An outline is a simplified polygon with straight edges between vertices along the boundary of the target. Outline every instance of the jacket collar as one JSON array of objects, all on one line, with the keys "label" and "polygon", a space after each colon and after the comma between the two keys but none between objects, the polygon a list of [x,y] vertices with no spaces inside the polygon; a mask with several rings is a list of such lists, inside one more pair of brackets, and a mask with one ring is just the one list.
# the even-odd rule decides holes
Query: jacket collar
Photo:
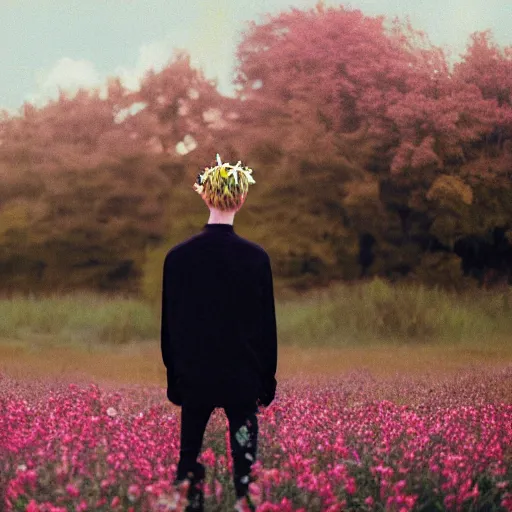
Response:
[{"label": "jacket collar", "polygon": [[206,232],[221,232],[234,233],[234,228],[232,224],[214,223],[208,223],[204,225],[203,231]]}]

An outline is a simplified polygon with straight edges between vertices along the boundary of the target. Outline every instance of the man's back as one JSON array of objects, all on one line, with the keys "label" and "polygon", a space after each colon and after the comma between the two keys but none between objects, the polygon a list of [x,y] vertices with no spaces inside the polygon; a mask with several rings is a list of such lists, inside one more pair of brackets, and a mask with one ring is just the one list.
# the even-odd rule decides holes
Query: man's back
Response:
[{"label": "man's back", "polygon": [[206,224],[200,233],[177,245],[168,252],[165,262],[162,319],[162,354],[168,370],[169,384],[177,386],[183,399],[197,403],[211,403],[219,406],[256,400],[274,381],[277,362],[277,340],[272,278],[269,256],[262,247],[237,235],[231,224]]}]

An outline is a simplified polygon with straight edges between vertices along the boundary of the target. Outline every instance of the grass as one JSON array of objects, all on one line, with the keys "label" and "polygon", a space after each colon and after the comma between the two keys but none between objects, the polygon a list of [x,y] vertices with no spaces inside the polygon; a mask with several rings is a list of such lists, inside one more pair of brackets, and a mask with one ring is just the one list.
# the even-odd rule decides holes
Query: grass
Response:
[{"label": "grass", "polygon": [[451,293],[437,289],[429,289],[423,286],[391,285],[379,279],[369,282],[352,285],[340,284],[287,299],[276,305],[279,322],[280,339],[282,343],[305,347],[314,346],[351,346],[365,344],[384,343],[388,345],[403,344],[438,343],[445,345],[456,345],[479,346],[490,343],[500,343],[505,338],[509,338],[512,331],[512,289],[505,291],[485,291],[481,290],[462,293]]},{"label": "grass", "polygon": [[[279,356],[278,377],[300,374],[330,375],[358,369],[366,369],[374,374],[383,376],[396,373],[451,372],[463,367],[480,364],[505,365],[512,361],[512,317],[510,310],[512,291],[451,294],[440,290],[389,284],[379,280],[355,285],[338,284],[322,290],[276,298],[276,312],[278,327]],[[0,370],[19,376],[44,375],[83,377],[104,381],[163,385],[165,378],[159,343],[159,310],[143,301],[130,298],[101,296],[82,293],[63,297],[35,298],[20,297],[0,300]]]},{"label": "grass", "polygon": [[[434,344],[390,347],[379,345],[340,348],[326,347],[315,347],[308,349],[286,345],[279,347],[277,379],[301,376],[327,377],[363,369],[378,377],[392,376],[397,373],[414,375],[429,374],[443,375],[474,366],[501,367],[512,363],[512,347],[510,343],[479,349],[448,347]],[[88,381],[92,379],[98,383],[113,382],[125,384],[165,385],[165,370],[161,358],[160,348],[157,342],[130,343],[120,347],[106,346],[100,347],[48,345],[47,340],[38,340],[24,341],[0,340],[0,371],[21,379],[40,377],[54,377]]]},{"label": "grass", "polygon": [[155,338],[159,333],[158,316],[152,307],[139,299],[101,296],[89,293],[78,293],[73,295],[39,298],[21,297],[0,300],[0,337],[5,338],[22,339],[43,336],[47,336],[56,342],[101,343],[123,344],[131,341]]},{"label": "grass", "polygon": [[[281,344],[305,347],[318,346],[344,347],[379,342],[390,344],[435,342],[448,344],[459,343],[483,344],[512,333],[512,289],[500,292],[478,291],[455,294],[422,286],[392,285],[379,280],[353,285],[335,284],[326,289],[275,298],[279,340]],[[159,337],[159,304],[154,305],[134,298],[110,297],[84,293],[44,298],[18,297],[0,300],[0,338],[24,339],[36,336],[49,336],[57,342],[99,343],[123,344],[128,342],[155,339]]]}]

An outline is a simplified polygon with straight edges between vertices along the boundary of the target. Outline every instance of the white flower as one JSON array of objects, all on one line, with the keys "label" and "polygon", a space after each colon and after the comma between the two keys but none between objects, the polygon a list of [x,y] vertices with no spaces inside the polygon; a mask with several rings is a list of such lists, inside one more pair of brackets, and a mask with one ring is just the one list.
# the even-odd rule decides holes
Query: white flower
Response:
[{"label": "white flower", "polygon": [[241,163],[239,160],[235,166],[231,166],[230,165],[231,169],[228,173],[228,177],[233,174],[234,175],[235,183],[238,184],[237,172],[242,170],[243,169],[239,167]]},{"label": "white flower", "polygon": [[247,442],[249,438],[249,433],[248,429],[246,425],[242,425],[239,430],[235,433],[235,437],[238,443],[242,446],[244,446]]},{"label": "white flower", "polygon": [[21,471],[25,471],[27,470],[27,466],[25,464],[21,464],[17,466],[17,470]]},{"label": "white flower", "polygon": [[252,171],[253,170],[245,170],[241,172],[244,172],[247,178],[249,183],[251,184],[255,184],[256,183],[254,179],[253,179],[251,175]]},{"label": "white flower", "polygon": [[[241,165],[241,161],[238,161],[236,165],[234,165],[227,163],[223,163],[219,154],[217,152],[216,156],[217,166],[206,168],[204,172],[200,174],[200,178],[201,184],[205,182],[206,178],[209,174],[214,172],[220,168],[223,168],[228,171],[227,174],[228,177],[232,175],[234,176],[235,183],[238,185],[238,172],[244,173],[247,179],[250,184],[256,184],[255,180],[252,178],[251,174],[253,170],[247,167],[243,168]],[[194,187],[196,191],[200,193],[203,191],[198,188]]]},{"label": "white flower", "polygon": [[107,416],[108,415],[111,417],[113,417],[117,415],[117,412],[115,408],[111,407],[109,407],[106,412],[107,412]]}]

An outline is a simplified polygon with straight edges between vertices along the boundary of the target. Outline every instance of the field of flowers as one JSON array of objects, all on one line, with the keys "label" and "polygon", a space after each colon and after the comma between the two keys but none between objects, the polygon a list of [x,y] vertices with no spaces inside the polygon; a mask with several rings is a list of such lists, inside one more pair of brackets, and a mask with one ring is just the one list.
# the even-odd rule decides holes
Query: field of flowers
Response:
[{"label": "field of flowers", "polygon": [[[474,511],[512,511],[512,368],[475,367],[443,378],[431,375],[377,378],[365,371],[356,371],[328,379],[290,378],[279,382],[275,401],[269,408],[260,408],[259,421],[258,461],[253,465],[254,480],[249,488],[259,511]],[[186,490],[172,489],[178,458],[181,411],[166,400],[164,387],[125,387],[84,381],[47,380],[23,381],[0,373],[0,510],[7,512],[124,511],[183,510]],[[234,501],[226,417],[222,409],[214,410],[206,431],[200,460],[208,467],[205,485],[206,511],[233,510]]]}]

